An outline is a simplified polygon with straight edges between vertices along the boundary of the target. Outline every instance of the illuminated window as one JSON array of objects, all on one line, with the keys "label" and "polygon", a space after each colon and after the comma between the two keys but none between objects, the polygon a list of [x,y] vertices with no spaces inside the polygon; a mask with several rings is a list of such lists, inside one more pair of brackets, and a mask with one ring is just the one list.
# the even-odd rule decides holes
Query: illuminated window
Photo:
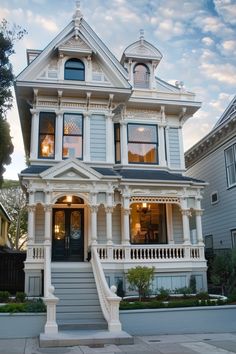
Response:
[{"label": "illuminated window", "polygon": [[42,112],[40,113],[39,126],[39,158],[54,158],[55,150],[55,113],[50,113]]},{"label": "illuminated window", "polygon": [[84,81],[85,79],[85,69],[84,64],[81,60],[73,58],[66,61],[65,65],[64,76],[65,80],[73,80]]},{"label": "illuminated window", "polygon": [[155,125],[128,124],[128,162],[131,163],[154,164],[158,164],[158,150],[157,152],[158,147],[157,140],[157,126]]},{"label": "illuminated window", "polygon": [[131,209],[130,222],[131,243],[140,244],[166,244],[167,242],[166,219],[165,204],[147,203],[135,203],[131,205]]},{"label": "illuminated window", "polygon": [[82,159],[83,155],[83,116],[80,114],[64,114],[63,138],[63,158],[75,157],[76,158]]},{"label": "illuminated window", "polygon": [[149,88],[150,74],[149,70],[147,66],[143,64],[136,64],[134,68],[134,73],[133,71],[134,77],[134,87],[139,88]]}]

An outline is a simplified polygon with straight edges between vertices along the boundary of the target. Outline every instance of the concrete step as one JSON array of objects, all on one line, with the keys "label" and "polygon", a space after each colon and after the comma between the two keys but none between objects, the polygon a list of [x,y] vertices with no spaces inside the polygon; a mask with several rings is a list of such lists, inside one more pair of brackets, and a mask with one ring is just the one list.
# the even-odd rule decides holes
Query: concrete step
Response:
[{"label": "concrete step", "polygon": [[65,312],[69,313],[70,312],[72,313],[76,311],[77,313],[90,312],[97,312],[101,311],[100,305],[88,306],[81,305],[75,306],[69,306],[71,305],[65,306],[61,306],[57,305],[57,313],[61,312]]},{"label": "concrete step", "polygon": [[85,299],[92,300],[97,300],[98,298],[97,291],[91,291],[91,288],[89,291],[85,289],[80,289],[84,291],[75,292],[71,292],[71,289],[66,289],[64,290],[68,290],[68,292],[63,291],[64,289],[61,289],[55,292],[55,296],[57,296],[64,300],[75,300],[73,299],[82,300],[87,300]]},{"label": "concrete step", "polygon": [[100,344],[98,345],[106,344],[125,345],[134,343],[133,337],[124,331],[110,332],[106,330],[96,331],[98,330],[75,330],[73,331],[59,331],[58,334],[52,334],[48,335],[44,334],[40,334],[40,347],[44,348],[49,347],[56,347],[79,346],[84,345],[86,346]]},{"label": "concrete step", "polygon": [[105,320],[101,311],[95,312],[85,312],[81,313],[74,311],[73,313],[69,312],[57,312],[57,320],[60,321],[61,324],[68,320],[81,321],[85,321],[85,323],[88,319],[90,321],[95,320],[93,321],[100,320]]},{"label": "concrete step", "polygon": [[95,306],[100,306],[99,300],[97,299],[67,299],[61,298],[57,306],[61,307],[62,306],[88,306],[86,307]]},{"label": "concrete step", "polygon": [[96,289],[96,287],[95,283],[78,283],[80,282],[72,283],[65,283],[61,282],[59,283],[55,283],[53,280],[52,283],[54,285],[55,289]]},{"label": "concrete step", "polygon": [[78,320],[74,319],[71,319],[67,320],[58,320],[58,325],[59,331],[78,330],[102,330],[107,329],[107,322],[103,319],[95,319],[89,320],[91,319]]}]

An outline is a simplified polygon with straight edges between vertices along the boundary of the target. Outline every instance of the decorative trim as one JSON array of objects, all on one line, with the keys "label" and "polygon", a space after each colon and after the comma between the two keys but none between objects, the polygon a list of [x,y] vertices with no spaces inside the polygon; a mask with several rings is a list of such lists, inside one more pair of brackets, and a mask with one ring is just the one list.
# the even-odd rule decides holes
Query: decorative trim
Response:
[{"label": "decorative trim", "polygon": [[180,206],[180,198],[176,197],[154,197],[138,196],[134,196],[130,198],[130,202],[135,203],[145,202],[150,203],[164,203],[179,204]]}]

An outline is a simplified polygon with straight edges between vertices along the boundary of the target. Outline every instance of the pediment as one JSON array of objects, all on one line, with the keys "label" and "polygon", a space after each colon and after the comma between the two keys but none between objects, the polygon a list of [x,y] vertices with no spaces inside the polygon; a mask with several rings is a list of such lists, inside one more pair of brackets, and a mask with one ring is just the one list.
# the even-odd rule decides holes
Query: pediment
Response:
[{"label": "pediment", "polygon": [[125,57],[128,58],[144,59],[149,60],[153,60],[158,62],[162,59],[162,55],[160,51],[150,43],[144,40],[139,40],[126,48],[123,54],[121,62],[123,62]]},{"label": "pediment", "polygon": [[68,55],[72,54],[77,54],[91,55],[93,51],[91,47],[81,38],[77,36],[73,35],[72,36],[68,38],[62,43],[57,46],[59,53],[62,53]]},{"label": "pediment", "polygon": [[73,158],[74,159],[69,159],[62,162],[48,169],[40,174],[41,178],[45,180],[73,180],[75,181],[80,180],[80,181],[84,180],[89,181],[87,180],[96,181],[100,179],[101,179],[102,175],[93,169],[85,165],[84,163]]}]

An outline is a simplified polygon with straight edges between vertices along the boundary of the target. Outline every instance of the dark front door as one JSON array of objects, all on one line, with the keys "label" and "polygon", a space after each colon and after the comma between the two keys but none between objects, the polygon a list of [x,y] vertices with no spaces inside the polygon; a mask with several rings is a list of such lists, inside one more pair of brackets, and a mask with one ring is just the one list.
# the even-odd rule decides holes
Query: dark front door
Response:
[{"label": "dark front door", "polygon": [[54,209],[53,214],[53,227],[52,258],[53,261],[84,261],[84,242],[83,231],[84,209],[69,209]]}]

